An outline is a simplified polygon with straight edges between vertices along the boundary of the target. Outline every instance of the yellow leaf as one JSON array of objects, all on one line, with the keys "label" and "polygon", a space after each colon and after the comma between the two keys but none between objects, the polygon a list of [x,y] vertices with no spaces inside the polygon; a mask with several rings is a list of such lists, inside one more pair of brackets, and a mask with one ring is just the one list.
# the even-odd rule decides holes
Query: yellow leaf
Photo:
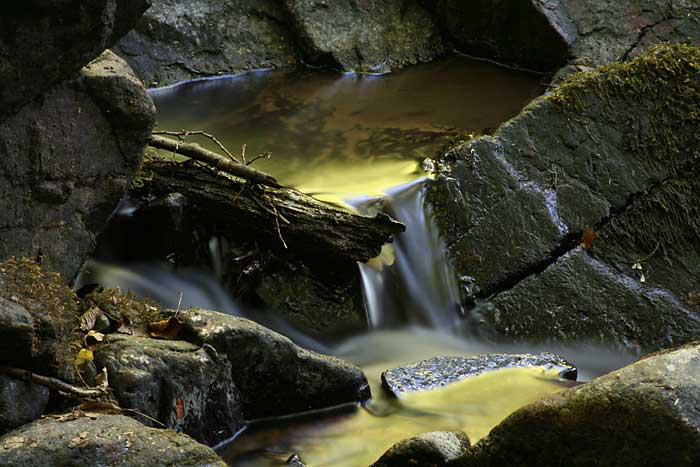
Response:
[{"label": "yellow leaf", "polygon": [[88,349],[81,349],[78,353],[75,359],[75,365],[78,367],[82,367],[85,363],[89,361],[93,361],[94,357],[92,351]]}]

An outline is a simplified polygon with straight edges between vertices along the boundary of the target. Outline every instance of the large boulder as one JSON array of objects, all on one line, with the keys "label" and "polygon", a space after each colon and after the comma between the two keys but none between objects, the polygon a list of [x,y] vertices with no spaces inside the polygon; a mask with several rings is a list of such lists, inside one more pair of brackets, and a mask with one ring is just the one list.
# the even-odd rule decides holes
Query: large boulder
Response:
[{"label": "large boulder", "polygon": [[393,467],[416,466],[444,467],[464,454],[470,446],[470,439],[462,432],[428,432],[401,441],[395,444],[374,463],[371,467]]},{"label": "large boulder", "polygon": [[329,407],[347,403],[364,401],[370,397],[370,389],[366,377],[360,369],[339,359],[305,350],[295,345],[287,338],[246,319],[206,310],[194,309],[177,314],[183,323],[183,338],[199,345],[210,345],[221,355],[228,357],[231,366],[232,378],[239,392],[242,410],[246,419],[276,416]]},{"label": "large boulder", "polygon": [[629,2],[611,2],[604,0],[581,2],[577,0],[530,0],[515,2],[507,0],[473,0],[466,9],[460,0],[422,0],[423,4],[432,11],[447,36],[458,50],[468,53],[539,71],[553,71],[570,61],[589,66],[612,63],[635,56],[656,44],[667,42],[682,43],[687,42],[700,43],[700,7],[693,0],[640,0]]},{"label": "large boulder", "polygon": [[6,5],[0,18],[0,103],[0,122],[24,104],[45,91],[52,85],[67,79],[72,79],[81,68],[108,48],[137,23],[141,15],[150,5],[150,0],[98,0],[87,2],[76,0],[30,0]]},{"label": "large boulder", "polygon": [[[697,292],[697,278],[700,273],[700,229],[693,214],[700,200],[700,191],[696,189],[700,160],[697,126],[700,115],[700,49],[687,46],[659,46],[631,61],[571,76],[552,93],[532,102],[520,115],[504,125],[492,136],[481,137],[454,148],[444,158],[435,183],[430,185],[428,195],[458,275],[466,305],[499,294],[492,306],[476,307],[473,312],[483,314],[484,330],[515,336],[561,339],[590,338],[652,349],[688,341],[700,335],[700,320],[682,300]],[[617,307],[610,306],[611,291],[616,291]],[[572,293],[551,291],[559,286]],[[584,251],[572,252],[582,242]],[[673,270],[671,277],[664,277],[663,271]],[[592,241],[597,232],[603,241]]]},{"label": "large boulder", "polygon": [[468,451],[466,455],[450,464],[454,466],[486,466],[509,465],[536,466],[570,465],[574,466],[593,465],[637,466],[650,465],[694,466],[700,464],[700,419],[697,408],[700,403],[698,388],[700,384],[700,347],[695,343],[686,347],[649,356],[636,363],[597,379],[592,382],[543,399],[520,409],[508,417]]},{"label": "large boulder", "polygon": [[44,466],[49,467],[81,467],[95,465],[104,465],[130,467],[144,466],[163,467],[169,466],[214,467],[227,467],[213,450],[196,442],[190,437],[167,430],[146,427],[131,418],[119,415],[91,415],[76,418],[66,415],[47,417],[0,437],[0,459],[4,467]]},{"label": "large boulder", "polygon": [[231,367],[225,355],[220,355],[210,348],[204,348],[182,341],[165,341],[148,338],[111,334],[95,354],[95,362],[98,369],[107,368],[110,384],[121,407],[135,410],[136,418],[148,425],[152,424],[151,419],[156,420],[168,428],[185,433],[203,443],[213,445],[231,437],[242,427],[242,417],[235,385],[231,379]]},{"label": "large boulder", "polygon": [[142,159],[144,147],[154,124],[155,109],[143,86],[121,59],[108,50],[85,67],[72,79],[53,87],[0,124],[0,258],[23,256],[37,258],[52,271],[59,272],[67,282],[71,281],[93,248],[95,237],[119,201]]}]

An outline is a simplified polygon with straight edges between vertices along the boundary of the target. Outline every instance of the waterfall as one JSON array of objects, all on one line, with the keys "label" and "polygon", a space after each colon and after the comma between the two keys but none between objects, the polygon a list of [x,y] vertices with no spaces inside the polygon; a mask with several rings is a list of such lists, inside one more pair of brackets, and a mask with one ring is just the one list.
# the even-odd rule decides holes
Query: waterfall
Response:
[{"label": "waterfall", "polygon": [[376,329],[408,324],[424,326],[437,329],[450,329],[459,325],[461,308],[458,285],[450,266],[443,243],[433,219],[430,207],[425,201],[427,177],[387,190],[384,198],[364,198],[348,201],[361,213],[370,215],[380,209],[406,225],[406,231],[396,236],[392,246],[393,258],[385,251],[378,259],[367,264],[359,264],[363,284],[368,321],[371,328]]}]

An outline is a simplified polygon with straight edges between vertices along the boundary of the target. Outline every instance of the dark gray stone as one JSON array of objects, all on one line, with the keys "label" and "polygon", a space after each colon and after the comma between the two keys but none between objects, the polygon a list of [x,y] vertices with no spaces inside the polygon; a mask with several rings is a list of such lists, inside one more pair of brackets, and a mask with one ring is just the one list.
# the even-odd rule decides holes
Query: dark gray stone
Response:
[{"label": "dark gray stone", "polygon": [[24,307],[19,304],[0,297],[0,362],[7,364],[11,363],[16,365],[23,366],[28,365],[31,359],[34,334],[34,330],[33,326],[34,322],[32,315]]},{"label": "dark gray stone", "polygon": [[150,0],[98,0],[87,2],[76,0],[30,0],[23,2],[12,2],[4,7],[0,20],[0,115],[0,123],[6,117],[53,85],[63,80],[72,79],[81,68],[108,48],[137,23],[142,14],[150,5]]},{"label": "dark gray stone", "polygon": [[607,465],[625,466],[654,465],[692,466],[700,464],[700,416],[696,408],[700,405],[700,394],[697,390],[700,380],[700,348],[696,343],[682,348],[649,356],[634,364],[599,378],[589,383],[543,399],[518,410],[503,421],[451,466],[495,466],[508,465],[531,466],[568,465],[574,466]]},{"label": "dark gray stone", "polygon": [[149,428],[128,417],[117,415],[102,415],[72,419],[64,414],[65,420],[58,417],[47,417],[0,437],[0,458],[4,467],[24,467],[31,466],[54,467],[79,467],[103,465],[130,467],[150,466],[154,467],[179,466],[204,467],[226,467],[225,463],[209,448],[196,442],[191,437],[168,430]]},{"label": "dark gray stone", "polygon": [[[220,354],[210,348],[202,348],[183,341],[169,341],[127,336],[109,335],[95,354],[95,362],[99,370],[105,366],[108,371],[110,386],[121,406],[135,410],[159,421],[169,428],[189,435],[201,442],[212,445],[229,438],[242,426],[242,417],[236,387],[231,379],[231,367],[224,353]],[[136,416],[145,424],[153,424],[148,418]]]},{"label": "dark gray stone", "polygon": [[388,370],[382,373],[382,382],[384,387],[397,397],[409,392],[432,390],[463,379],[480,375],[486,372],[506,368],[520,368],[543,367],[548,370],[557,369],[563,375],[570,379],[576,379],[576,368],[564,359],[554,354],[544,352],[536,355],[526,354],[490,354],[471,357],[443,356],[436,357],[417,363]]},{"label": "dark gray stone", "polygon": [[329,407],[346,403],[364,401],[370,397],[370,390],[366,377],[360,369],[339,359],[305,350],[295,345],[287,338],[246,319],[206,310],[192,309],[178,314],[183,323],[183,337],[199,345],[209,344],[221,355],[227,356],[231,364],[232,378],[239,392],[242,410],[246,419],[276,416]]},{"label": "dark gray stone", "polygon": [[470,441],[464,432],[429,432],[404,440],[395,444],[372,465],[372,467],[395,467],[416,466],[445,467],[465,453],[470,448]]},{"label": "dark gray stone", "polygon": [[38,419],[43,413],[49,399],[50,390],[47,387],[34,383],[26,381],[22,381],[0,374],[0,433],[4,434],[9,431],[20,426]]},{"label": "dark gray stone", "polygon": [[60,273],[67,282],[71,282],[84,261],[92,250],[95,237],[120,199],[142,159],[144,147],[153,125],[155,109],[144,88],[123,61],[110,52],[106,52],[82,70],[75,79],[55,86],[0,125],[0,258],[19,256],[37,258],[49,269]]}]

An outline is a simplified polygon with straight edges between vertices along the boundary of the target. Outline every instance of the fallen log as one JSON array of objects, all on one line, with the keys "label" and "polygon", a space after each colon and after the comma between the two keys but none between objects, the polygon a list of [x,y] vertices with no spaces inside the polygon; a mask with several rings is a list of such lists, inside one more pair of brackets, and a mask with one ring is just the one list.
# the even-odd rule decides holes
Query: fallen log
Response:
[{"label": "fallen log", "polygon": [[296,190],[259,185],[209,167],[187,162],[180,163],[156,158],[147,158],[130,191],[130,195],[138,199],[150,200],[162,198],[172,193],[179,193],[197,208],[192,210],[203,221],[227,226],[238,235],[245,235],[252,239],[262,237],[267,238],[270,244],[292,251],[295,255],[333,260],[365,262],[379,254],[382,246],[393,240],[393,235],[405,231],[404,225],[381,213],[373,217],[359,215],[337,206],[317,200]]}]

